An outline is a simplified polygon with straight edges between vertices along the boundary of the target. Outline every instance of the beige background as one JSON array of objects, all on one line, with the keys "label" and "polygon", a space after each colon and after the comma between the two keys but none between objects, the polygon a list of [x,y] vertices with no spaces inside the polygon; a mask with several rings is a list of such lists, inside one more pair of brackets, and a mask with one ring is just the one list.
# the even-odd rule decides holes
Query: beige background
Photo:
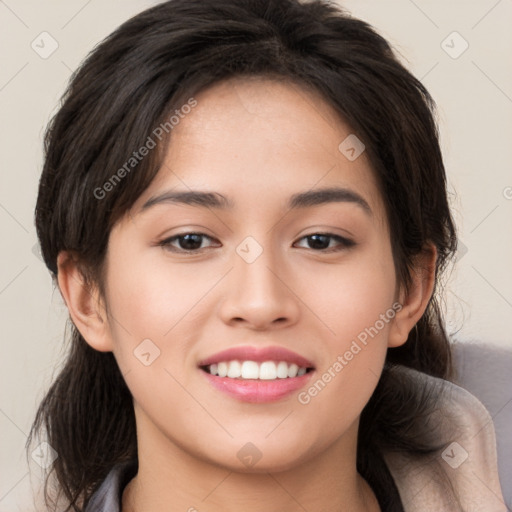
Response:
[{"label": "beige background", "polygon": [[[42,165],[42,135],[72,72],[94,45],[130,16],[158,2],[135,0],[101,2],[97,0],[0,1],[0,46],[1,50],[0,87],[1,122],[0,223],[1,228],[0,303],[2,334],[0,417],[0,512],[34,510],[29,492],[31,484],[39,486],[39,467],[31,459],[30,472],[25,460],[24,445],[37,405],[55,374],[65,349],[62,342],[66,312],[58,291],[53,291],[49,274],[34,250],[36,239],[33,217],[38,181]],[[455,338],[462,341],[481,340],[504,347],[512,345],[508,321],[512,315],[512,68],[511,0],[444,1],[440,0],[393,0],[375,1],[349,0],[342,3],[355,15],[373,24],[398,50],[413,73],[422,80],[438,103],[443,147],[455,215],[462,243],[457,266],[447,284],[448,325]],[[58,44],[56,51],[46,59],[41,58],[30,45],[45,30]],[[469,47],[458,57],[466,41]]]}]

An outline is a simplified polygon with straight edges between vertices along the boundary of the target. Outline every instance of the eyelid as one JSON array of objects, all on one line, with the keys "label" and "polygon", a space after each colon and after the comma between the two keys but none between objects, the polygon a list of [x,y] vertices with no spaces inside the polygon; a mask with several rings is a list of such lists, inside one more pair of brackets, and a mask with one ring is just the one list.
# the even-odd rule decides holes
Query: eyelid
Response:
[{"label": "eyelid", "polygon": [[304,235],[297,240],[299,241],[311,237],[315,235],[328,237],[341,243],[342,247],[340,248],[333,247],[319,250],[309,249],[315,252],[322,253],[339,252],[345,249],[348,249],[358,244],[352,239],[345,236],[339,235],[335,233],[320,231],[316,231],[308,234]]},{"label": "eyelid", "polygon": [[[165,238],[155,244],[164,248],[172,252],[186,254],[198,254],[202,252],[205,248],[194,250],[189,250],[176,248],[170,245],[170,243],[180,238],[184,237],[188,235],[197,235],[210,240],[216,240],[215,238],[202,232],[196,231],[188,231],[176,234]],[[173,247],[169,249],[169,247]]]},{"label": "eyelid", "polygon": [[[358,244],[352,239],[332,232],[317,230],[301,236],[297,240],[294,244],[315,235],[327,237],[331,239],[336,240],[341,244],[341,248],[332,247],[318,250],[309,248],[304,248],[314,252],[325,254],[335,252],[340,252],[349,249]],[[187,231],[185,232],[176,234],[159,241],[156,245],[161,246],[168,251],[180,254],[199,254],[209,247],[192,250],[183,249],[172,247],[170,243],[188,235],[195,235],[219,242],[216,238],[199,231]]]}]

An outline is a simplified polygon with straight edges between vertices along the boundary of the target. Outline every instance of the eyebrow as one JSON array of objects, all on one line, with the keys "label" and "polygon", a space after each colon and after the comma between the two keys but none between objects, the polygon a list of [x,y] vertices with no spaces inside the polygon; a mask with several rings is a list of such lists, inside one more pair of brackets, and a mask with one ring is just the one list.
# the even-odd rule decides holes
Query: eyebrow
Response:
[{"label": "eyebrow", "polygon": [[[326,204],[336,202],[341,202],[352,203],[362,208],[367,214],[371,215],[372,211],[367,201],[355,191],[345,188],[332,187],[312,190],[295,194],[290,197],[286,208],[293,210]],[[206,192],[194,190],[188,191],[168,191],[148,199],[141,208],[141,213],[153,206],[164,203],[173,204],[179,204],[226,210],[234,208],[234,203],[222,194],[215,192]]]}]

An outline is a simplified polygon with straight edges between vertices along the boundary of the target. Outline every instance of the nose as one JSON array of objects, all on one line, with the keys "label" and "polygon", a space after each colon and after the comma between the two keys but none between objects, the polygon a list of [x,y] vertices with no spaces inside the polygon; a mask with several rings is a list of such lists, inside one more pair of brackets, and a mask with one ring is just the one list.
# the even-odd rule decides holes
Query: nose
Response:
[{"label": "nose", "polygon": [[220,308],[220,316],[225,323],[231,326],[243,326],[252,330],[259,331],[286,327],[296,323],[299,315],[299,300],[293,291],[290,273],[285,271],[284,263],[271,255],[269,250],[264,250],[255,261],[248,262],[237,254],[234,255],[234,267],[227,277],[224,286]]}]

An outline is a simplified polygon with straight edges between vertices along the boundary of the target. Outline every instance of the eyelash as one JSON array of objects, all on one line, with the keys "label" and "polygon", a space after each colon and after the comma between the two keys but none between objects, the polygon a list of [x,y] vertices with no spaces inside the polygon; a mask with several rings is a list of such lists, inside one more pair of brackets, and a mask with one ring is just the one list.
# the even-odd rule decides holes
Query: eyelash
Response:
[{"label": "eyelash", "polygon": [[[337,235],[330,233],[324,233],[321,232],[317,233],[313,233],[300,238],[299,240],[307,239],[316,236],[326,237],[338,241],[341,245],[341,247],[335,248],[327,248],[318,250],[310,249],[316,252],[326,253],[337,252],[348,249],[356,245],[356,244],[353,240]],[[171,252],[186,254],[197,254],[201,252],[201,249],[193,250],[179,249],[172,246],[170,244],[176,240],[184,238],[189,235],[193,235],[207,238],[211,240],[215,240],[213,238],[203,233],[195,232],[188,232],[173,236],[158,242],[158,245]]]}]

